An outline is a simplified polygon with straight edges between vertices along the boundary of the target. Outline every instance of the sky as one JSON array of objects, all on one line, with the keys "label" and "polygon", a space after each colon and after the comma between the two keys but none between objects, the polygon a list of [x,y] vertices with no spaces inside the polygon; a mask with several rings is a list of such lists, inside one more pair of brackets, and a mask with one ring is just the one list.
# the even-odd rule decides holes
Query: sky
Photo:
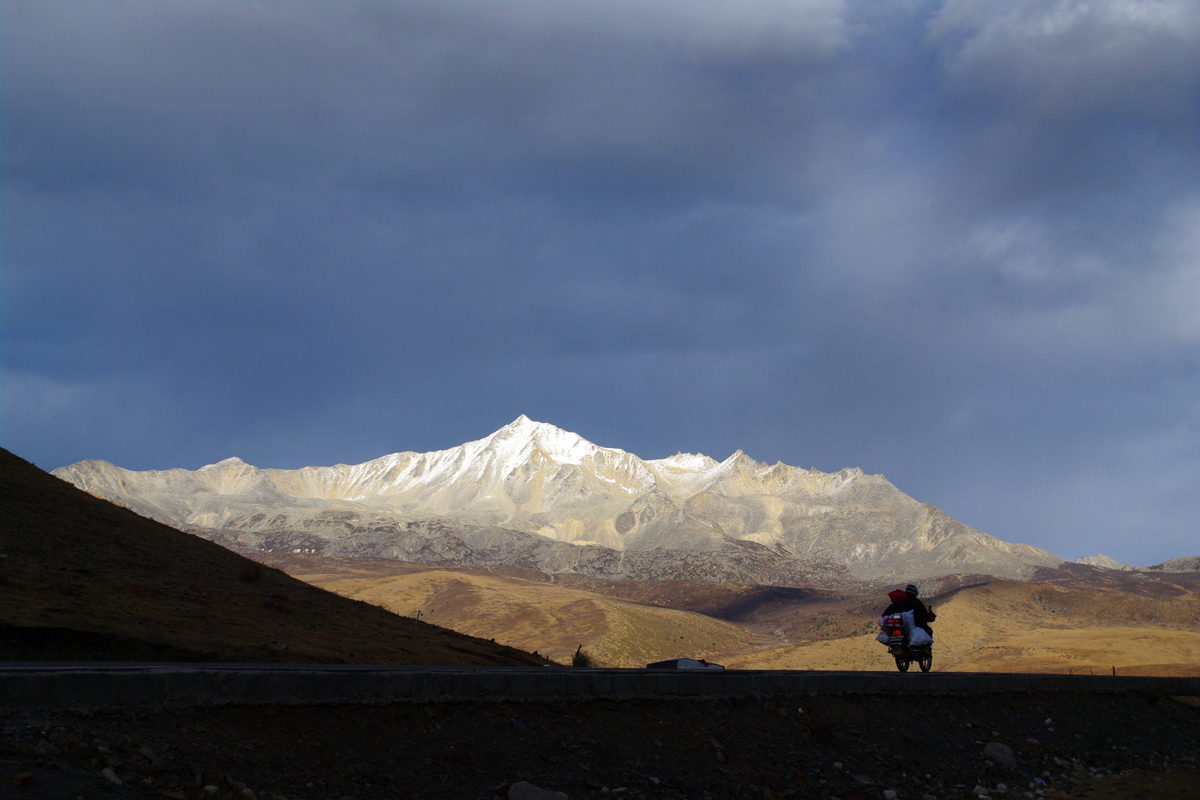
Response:
[{"label": "sky", "polygon": [[6,0],[0,16],[0,150],[3,160],[0,302],[0,445],[48,470],[93,457],[131,469],[196,468],[234,455],[263,468],[354,463],[401,451],[431,451],[482,438],[523,414],[649,459],[697,451],[721,460],[740,448],[756,460],[833,471],[858,466],[984,533],[1045,548],[1066,559],[1101,553],[1140,566],[1200,553],[1200,3],[1188,0],[519,0],[492,2],[302,0]]}]

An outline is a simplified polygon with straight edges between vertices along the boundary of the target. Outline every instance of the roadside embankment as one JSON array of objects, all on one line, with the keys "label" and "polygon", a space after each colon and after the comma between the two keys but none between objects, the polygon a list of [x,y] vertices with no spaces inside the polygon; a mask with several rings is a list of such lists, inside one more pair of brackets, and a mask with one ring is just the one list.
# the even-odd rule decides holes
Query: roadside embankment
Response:
[{"label": "roadside embankment", "polygon": [[[170,798],[174,800],[371,800],[375,798],[504,798],[521,781],[577,799],[726,798],[876,798],[1079,797],[1101,784],[1114,789],[1154,786],[1157,797],[1187,797],[1192,788],[1200,742],[1200,710],[1195,679],[915,674],[652,673],[644,670],[517,670],[503,678],[454,669],[397,671],[347,667],[250,669],[159,667],[94,669],[100,682],[76,682],[89,668],[51,670],[50,689],[36,702],[13,703],[13,668],[0,685],[0,795],[24,798]],[[62,705],[62,699],[106,686],[115,692],[107,701]],[[204,695],[187,682],[187,673],[213,681]],[[142,695],[125,694],[140,678]]]},{"label": "roadside embankment", "polygon": [[718,697],[802,693],[932,694],[1031,691],[1113,692],[1147,691],[1167,695],[1200,695],[1200,678],[986,673],[911,673],[721,670],[680,670],[478,667],[400,667],[251,664],[235,665],[189,664],[114,665],[105,663],[28,665],[0,663],[0,707],[130,706],[164,704],[195,706],[218,704],[320,704],[497,699],[558,698],[579,700],[656,698],[665,696]]}]

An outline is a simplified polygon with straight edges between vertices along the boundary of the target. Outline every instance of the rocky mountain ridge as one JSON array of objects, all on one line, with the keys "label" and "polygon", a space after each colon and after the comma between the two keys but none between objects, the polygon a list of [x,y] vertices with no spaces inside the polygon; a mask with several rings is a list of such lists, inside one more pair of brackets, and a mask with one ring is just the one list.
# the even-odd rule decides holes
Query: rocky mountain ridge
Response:
[{"label": "rocky mountain ridge", "polygon": [[1159,572],[1200,572],[1200,556],[1174,558],[1162,563],[1144,568],[1148,571]]},{"label": "rocky mountain ridge", "polygon": [[1074,563],[1086,565],[1102,569],[1125,571],[1130,571],[1136,568],[1132,565],[1124,562],[1120,562],[1104,554],[1098,554],[1094,556],[1081,557],[1076,558]]},{"label": "rocky mountain ridge", "polygon": [[55,475],[89,492],[149,516],[241,550],[371,556],[471,566],[500,565],[613,577],[697,578],[727,582],[817,585],[849,580],[881,581],[973,573],[1020,578],[1036,567],[1058,567],[1062,559],[1032,546],[1004,542],[953,520],[935,506],[913,500],[880,475],[868,475],[856,468],[833,473],[758,462],[739,451],[720,462],[703,455],[681,453],[666,459],[645,460],[619,449],[599,447],[570,432],[522,417],[483,439],[433,453],[400,452],[361,464],[291,470],[259,469],[233,457],[198,470],[128,471],[102,461],[85,461],[53,471]]}]

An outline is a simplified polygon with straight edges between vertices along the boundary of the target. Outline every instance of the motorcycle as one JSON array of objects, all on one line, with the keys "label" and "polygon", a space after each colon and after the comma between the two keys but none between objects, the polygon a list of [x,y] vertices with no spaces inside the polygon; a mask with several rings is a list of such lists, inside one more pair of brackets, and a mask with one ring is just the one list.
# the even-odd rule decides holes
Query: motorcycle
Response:
[{"label": "motorcycle", "polygon": [[932,643],[915,645],[910,644],[905,632],[902,617],[898,614],[894,614],[884,618],[881,622],[883,632],[878,639],[887,645],[889,654],[893,656],[898,670],[902,672],[907,672],[912,662],[916,661],[921,671],[926,672],[930,671],[932,664]]}]

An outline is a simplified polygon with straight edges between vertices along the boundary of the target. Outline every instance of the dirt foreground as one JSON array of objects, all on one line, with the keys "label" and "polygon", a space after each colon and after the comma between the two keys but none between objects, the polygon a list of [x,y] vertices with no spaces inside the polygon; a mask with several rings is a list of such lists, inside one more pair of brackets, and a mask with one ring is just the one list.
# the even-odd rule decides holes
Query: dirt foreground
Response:
[{"label": "dirt foreground", "polygon": [[818,798],[1137,797],[1200,798],[1195,765],[1200,746],[1200,702],[1151,693],[1014,692],[972,696],[783,695],[714,700],[675,699],[575,702],[446,703],[324,707],[236,707],[115,712],[11,712],[0,718],[0,796],[18,798],[187,798],[198,800],[552,797],[527,793],[520,781],[573,798]]}]

